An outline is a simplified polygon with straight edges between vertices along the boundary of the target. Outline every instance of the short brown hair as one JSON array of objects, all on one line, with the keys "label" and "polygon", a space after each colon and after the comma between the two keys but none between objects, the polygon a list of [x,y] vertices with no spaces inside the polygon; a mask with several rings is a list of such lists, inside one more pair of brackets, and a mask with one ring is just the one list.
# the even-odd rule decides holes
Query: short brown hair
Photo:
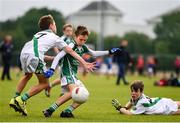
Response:
[{"label": "short brown hair", "polygon": [[70,24],[65,24],[63,27],[63,31],[68,27],[72,28],[74,27]]},{"label": "short brown hair", "polygon": [[135,80],[131,85],[130,88],[131,90],[135,90],[137,92],[140,88],[140,92],[143,92],[144,88],[144,86],[143,81],[139,80]]},{"label": "short brown hair", "polygon": [[75,31],[75,36],[81,35],[85,35],[89,36],[89,32],[85,26],[78,26],[76,30]]},{"label": "short brown hair", "polygon": [[40,30],[44,30],[49,29],[50,24],[53,24],[54,22],[54,20],[52,16],[50,15],[45,15],[40,18],[38,23]]}]

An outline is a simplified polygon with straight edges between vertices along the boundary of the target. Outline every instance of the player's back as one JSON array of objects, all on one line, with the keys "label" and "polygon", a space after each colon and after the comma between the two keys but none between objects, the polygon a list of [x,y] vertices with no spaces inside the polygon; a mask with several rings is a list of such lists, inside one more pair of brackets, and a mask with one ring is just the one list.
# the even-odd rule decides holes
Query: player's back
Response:
[{"label": "player's back", "polygon": [[36,48],[39,55],[39,57],[42,61],[44,59],[44,55],[50,48],[54,47],[58,44],[58,40],[61,40],[60,37],[55,34],[50,30],[44,30],[46,31],[41,31],[35,34],[32,40],[26,43],[23,48],[21,52],[21,54],[25,53],[26,55],[26,53],[35,55],[36,51],[35,52]]}]

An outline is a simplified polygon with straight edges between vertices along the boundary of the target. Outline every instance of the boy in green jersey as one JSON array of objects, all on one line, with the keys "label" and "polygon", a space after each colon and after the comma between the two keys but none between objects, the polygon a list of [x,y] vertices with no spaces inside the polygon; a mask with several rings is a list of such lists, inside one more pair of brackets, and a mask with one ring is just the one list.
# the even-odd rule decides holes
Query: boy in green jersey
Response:
[{"label": "boy in green jersey", "polygon": [[[48,78],[52,76],[56,67],[59,62],[59,60],[63,57],[62,61],[62,65],[61,82],[62,93],[63,95],[57,99],[57,101],[51,105],[48,109],[44,110],[43,113],[45,117],[50,117],[52,114],[56,109],[67,101],[71,99],[71,93],[74,88],[78,86],[82,86],[85,87],[81,81],[77,79],[77,72],[79,64],[79,62],[68,54],[67,54],[63,51],[62,51],[55,57],[50,69],[45,73],[45,76]],[[115,53],[121,51],[119,48],[112,48],[111,50],[103,51],[94,51],[88,48],[85,44],[87,39],[88,39],[89,33],[89,32],[86,27],[82,26],[78,26],[75,32],[75,34],[74,39],[72,39],[66,40],[66,42],[75,52],[81,56],[85,53],[89,53],[93,56],[101,56]],[[72,113],[72,111],[79,107],[82,104],[76,103],[78,102],[73,102],[72,104],[63,111],[61,112],[60,117],[74,117]]]}]

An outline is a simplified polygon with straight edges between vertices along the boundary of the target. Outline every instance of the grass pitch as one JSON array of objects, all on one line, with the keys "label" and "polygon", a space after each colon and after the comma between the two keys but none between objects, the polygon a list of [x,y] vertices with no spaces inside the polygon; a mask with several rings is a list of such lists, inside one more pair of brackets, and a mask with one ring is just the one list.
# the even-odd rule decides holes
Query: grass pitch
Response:
[{"label": "grass pitch", "polygon": [[[90,93],[90,97],[88,101],[73,112],[75,118],[66,119],[59,117],[60,112],[69,105],[71,101],[59,107],[59,109],[55,111],[51,118],[45,118],[42,113],[42,110],[48,108],[57,98],[60,94],[60,86],[57,86],[52,89],[50,98],[48,98],[44,95],[44,91],[28,100],[27,104],[28,116],[26,117],[22,116],[9,107],[9,102],[14,93],[16,86],[20,77],[16,76],[16,70],[11,70],[13,81],[0,81],[0,121],[3,122],[13,122],[11,121],[18,122],[77,122],[81,121],[96,122],[102,121],[111,122],[133,122],[131,121],[138,122],[169,122],[180,121],[180,116],[150,115],[144,115],[128,116],[120,114],[112,107],[111,102],[112,98],[116,98],[124,105],[130,98],[130,93],[129,86],[125,86],[122,82],[120,86],[115,86],[116,77],[112,76],[109,80],[103,75],[97,75],[89,74],[85,80],[80,74],[79,79],[85,84],[88,89]],[[180,100],[180,88],[176,87],[157,87],[153,86],[153,82],[160,78],[156,77],[150,79],[146,77],[134,76],[129,75],[127,78],[129,82],[139,79],[144,81],[145,87],[145,94],[151,97],[164,97],[171,98],[174,100]],[[23,92],[27,91],[31,86],[37,84],[35,75],[30,81]],[[51,81],[58,78],[58,74],[49,80]],[[0,69],[0,74],[2,71]]]}]

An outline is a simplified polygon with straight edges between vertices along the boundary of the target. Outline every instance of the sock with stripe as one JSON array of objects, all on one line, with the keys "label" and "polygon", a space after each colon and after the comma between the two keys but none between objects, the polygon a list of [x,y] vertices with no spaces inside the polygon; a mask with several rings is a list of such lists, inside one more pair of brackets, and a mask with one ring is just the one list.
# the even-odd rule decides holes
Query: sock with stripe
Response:
[{"label": "sock with stripe", "polygon": [[65,112],[71,113],[75,108],[71,105],[67,107],[64,111]]},{"label": "sock with stripe", "polygon": [[31,97],[26,93],[22,95],[21,98],[24,102],[25,101],[29,99]]},{"label": "sock with stripe", "polygon": [[52,112],[54,112],[59,106],[55,103],[53,103],[49,108],[48,110]]},{"label": "sock with stripe", "polygon": [[20,94],[19,92],[15,92],[15,94],[14,98],[21,95]]}]

